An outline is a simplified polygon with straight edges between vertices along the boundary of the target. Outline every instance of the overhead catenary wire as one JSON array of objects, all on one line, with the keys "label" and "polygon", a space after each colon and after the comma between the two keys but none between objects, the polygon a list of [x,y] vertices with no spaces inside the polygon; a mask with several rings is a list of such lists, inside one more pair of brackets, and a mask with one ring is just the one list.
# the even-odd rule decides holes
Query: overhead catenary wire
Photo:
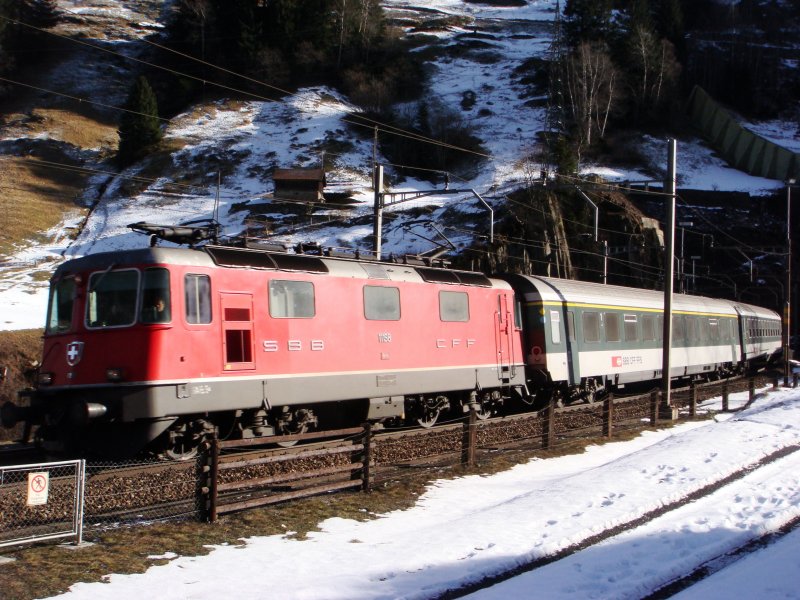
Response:
[{"label": "overhead catenary wire", "polygon": [[78,101],[80,103],[86,103],[142,116],[155,118],[161,121],[168,123],[172,122],[172,119],[164,118],[157,115],[135,111],[126,108],[108,104],[93,100],[55,91],[37,86],[13,80],[0,76],[0,81],[59,96]]}]

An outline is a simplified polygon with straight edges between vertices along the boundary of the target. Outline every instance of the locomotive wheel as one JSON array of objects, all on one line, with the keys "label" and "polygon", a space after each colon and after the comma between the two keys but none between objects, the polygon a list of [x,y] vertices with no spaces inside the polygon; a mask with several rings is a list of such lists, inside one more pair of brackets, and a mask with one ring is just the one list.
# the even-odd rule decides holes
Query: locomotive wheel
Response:
[{"label": "locomotive wheel", "polygon": [[[304,408],[291,410],[287,407],[282,407],[277,423],[277,431],[278,435],[293,435],[307,433],[309,429],[318,425],[318,419],[313,410]],[[297,440],[275,443],[281,447],[291,447],[297,444]]]},{"label": "locomotive wheel", "polygon": [[482,402],[478,404],[478,408],[476,411],[476,416],[478,420],[483,421],[487,420],[491,417],[492,411],[489,402]]},{"label": "locomotive wheel", "polygon": [[163,457],[169,460],[179,461],[192,459],[196,457],[198,453],[199,444],[192,444],[189,440],[188,442],[181,438],[181,440],[163,452]]},{"label": "locomotive wheel", "polygon": [[212,424],[203,419],[198,419],[188,423],[182,423],[166,432],[166,441],[165,448],[158,456],[165,459],[175,461],[189,460],[195,458],[198,454],[200,445],[204,441],[206,437],[214,432],[214,428]]},{"label": "locomotive wheel", "polygon": [[418,403],[416,403],[414,411],[414,416],[417,423],[424,428],[431,428],[437,421],[443,409],[448,407],[447,397],[439,396],[435,398],[420,398]]}]

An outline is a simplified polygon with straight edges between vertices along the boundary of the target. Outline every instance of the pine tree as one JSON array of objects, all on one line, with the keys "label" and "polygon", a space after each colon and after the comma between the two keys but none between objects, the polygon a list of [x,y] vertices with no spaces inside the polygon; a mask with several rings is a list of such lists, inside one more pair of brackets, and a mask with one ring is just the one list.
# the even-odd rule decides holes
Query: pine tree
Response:
[{"label": "pine tree", "polygon": [[125,106],[128,112],[124,112],[121,118],[118,133],[120,139],[117,159],[121,166],[126,166],[143,157],[153,146],[159,142],[162,136],[158,114],[157,99],[145,76],[139,76],[132,87]]},{"label": "pine tree", "polygon": [[563,28],[566,42],[571,48],[576,48],[583,42],[603,41],[607,43],[612,30],[611,22],[612,10],[611,0],[565,0]]}]

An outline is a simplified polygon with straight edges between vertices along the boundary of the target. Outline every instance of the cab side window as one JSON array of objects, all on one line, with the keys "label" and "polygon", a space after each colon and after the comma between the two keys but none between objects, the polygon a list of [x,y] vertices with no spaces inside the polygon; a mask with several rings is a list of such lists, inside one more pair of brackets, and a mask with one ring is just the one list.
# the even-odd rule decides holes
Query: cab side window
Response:
[{"label": "cab side window", "polygon": [[206,275],[196,274],[186,274],[184,281],[184,289],[185,315],[187,323],[194,324],[207,324],[212,322],[211,290],[210,277]]},{"label": "cab side window", "polygon": [[170,292],[169,271],[162,268],[149,268],[144,270],[142,290],[142,304],[140,310],[140,322],[145,323],[163,323],[171,321],[171,303]]}]

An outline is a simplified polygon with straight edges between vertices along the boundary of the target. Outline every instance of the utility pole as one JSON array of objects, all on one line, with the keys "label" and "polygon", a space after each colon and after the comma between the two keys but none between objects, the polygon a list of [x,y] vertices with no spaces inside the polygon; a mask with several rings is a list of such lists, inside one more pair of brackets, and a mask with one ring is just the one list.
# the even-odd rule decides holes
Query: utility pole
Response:
[{"label": "utility pole", "polygon": [[380,260],[381,256],[382,236],[383,202],[383,165],[375,165],[373,172],[374,204],[374,219],[373,238],[374,244],[373,249],[376,260]]},{"label": "utility pole", "polygon": [[672,337],[672,310],[674,267],[675,208],[676,202],[675,196],[676,190],[676,139],[670,139],[668,148],[668,170],[664,185],[666,206],[665,243],[665,256],[664,263],[665,267],[664,290],[662,375],[663,405],[664,409],[672,411],[671,402],[671,381],[670,377]]},{"label": "utility pole", "polygon": [[790,331],[791,321],[791,269],[792,255],[791,232],[791,190],[796,180],[790,178],[787,182],[786,231],[786,266],[785,264],[786,277],[784,293],[785,299],[783,321],[783,344],[784,366],[784,386],[788,388],[791,375],[790,350],[791,346],[791,335]]}]

